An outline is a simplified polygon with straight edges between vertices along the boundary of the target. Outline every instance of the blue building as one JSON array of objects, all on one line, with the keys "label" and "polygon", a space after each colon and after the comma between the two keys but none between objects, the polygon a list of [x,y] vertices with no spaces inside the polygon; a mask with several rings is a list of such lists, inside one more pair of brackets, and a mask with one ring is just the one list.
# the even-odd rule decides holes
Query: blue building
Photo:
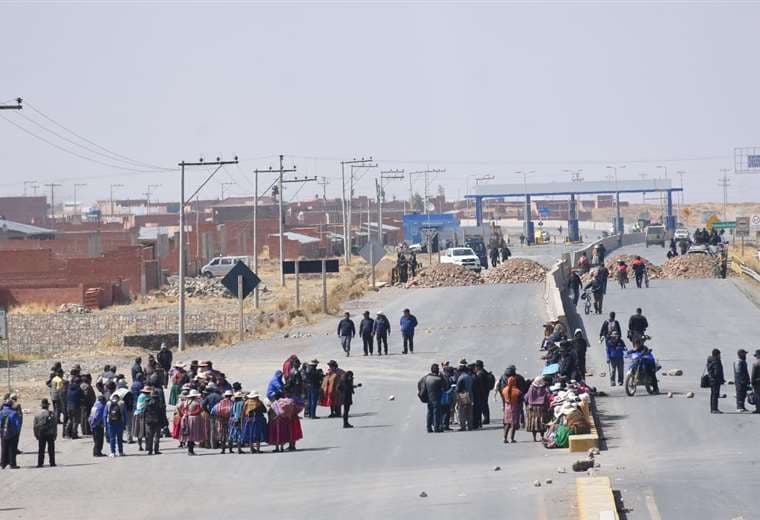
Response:
[{"label": "blue building", "polygon": [[427,240],[423,233],[423,229],[433,229],[437,231],[439,241],[444,243],[448,239],[454,239],[460,233],[460,224],[459,220],[455,214],[444,213],[442,214],[411,214],[403,216],[403,223],[404,241],[409,244],[423,243]]}]

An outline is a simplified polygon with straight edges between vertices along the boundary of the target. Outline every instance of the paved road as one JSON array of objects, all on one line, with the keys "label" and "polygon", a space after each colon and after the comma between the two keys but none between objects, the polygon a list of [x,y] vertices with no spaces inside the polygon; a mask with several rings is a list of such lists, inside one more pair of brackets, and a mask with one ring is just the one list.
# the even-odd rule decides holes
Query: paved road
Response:
[{"label": "paved road", "polygon": [[[760,458],[755,447],[760,416],[733,414],[709,415],[709,391],[698,388],[706,357],[714,346],[723,350],[726,379],[733,379],[731,366],[739,347],[752,351],[760,346],[751,339],[760,320],[760,307],[745,296],[739,286],[744,282],[734,280],[652,281],[650,289],[620,289],[612,283],[605,300],[605,312],[615,309],[623,327],[636,307],[641,306],[650,323],[651,345],[663,368],[681,368],[686,373],[681,377],[660,377],[661,392],[673,392],[675,397],[639,395],[629,399],[620,387],[610,388],[608,378],[598,376],[601,371],[607,372],[602,347],[595,341],[602,321],[601,317],[585,317],[585,325],[592,340],[589,363],[597,375],[592,381],[610,396],[598,399],[609,449],[602,457],[604,470],[613,477],[615,488],[621,491],[631,519],[689,518],[706,519],[759,518],[754,494],[760,485],[760,474],[757,470]],[[618,252],[643,255],[658,264],[665,260],[662,248],[626,247]],[[734,386],[723,386],[727,397],[719,404],[725,413],[735,411]],[[696,398],[686,399],[684,393],[695,390]]]},{"label": "paved road", "polygon": [[[560,452],[549,452],[529,440],[529,433],[519,432],[517,445],[502,445],[499,410],[490,429],[468,433],[426,434],[423,407],[416,397],[416,383],[433,361],[481,358],[497,374],[512,362],[531,376],[538,371],[537,346],[545,317],[541,284],[434,289],[388,289],[351,304],[352,311],[383,309],[392,318],[409,306],[421,322],[414,356],[400,356],[398,332],[394,330],[390,345],[395,354],[384,358],[340,357],[333,320],[300,330],[312,337],[272,339],[208,353],[194,351],[192,359],[209,357],[232,378],[243,381],[246,387],[263,391],[271,374],[291,352],[306,360],[317,356],[323,363],[334,357],[365,386],[358,391],[353,411],[355,430],[343,430],[337,420],[304,421],[305,437],[296,453],[252,455],[219,455],[212,451],[192,459],[176,448],[174,441],[164,441],[161,457],[139,456],[131,445],[124,459],[92,459],[90,441],[58,441],[60,468],[33,470],[35,444],[28,430],[22,437],[22,470],[0,472],[0,508],[6,508],[4,518],[147,518],[198,518],[219,514],[236,517],[274,514],[281,518],[336,518],[360,515],[364,518],[453,518],[505,514],[526,518],[574,518],[574,475],[557,475],[556,467],[570,464],[576,457]],[[532,487],[534,479],[553,478],[551,486]],[[499,472],[492,471],[495,464],[504,468]],[[428,499],[417,496],[425,489]]]}]

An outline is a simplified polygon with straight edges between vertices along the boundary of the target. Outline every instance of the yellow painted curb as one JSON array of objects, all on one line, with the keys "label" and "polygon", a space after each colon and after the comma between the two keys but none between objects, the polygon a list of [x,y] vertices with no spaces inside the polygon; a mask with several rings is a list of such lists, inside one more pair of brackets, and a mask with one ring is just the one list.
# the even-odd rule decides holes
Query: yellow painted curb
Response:
[{"label": "yellow painted curb", "polygon": [[578,512],[578,520],[619,520],[619,518],[609,477],[588,477],[576,479],[576,488]]}]

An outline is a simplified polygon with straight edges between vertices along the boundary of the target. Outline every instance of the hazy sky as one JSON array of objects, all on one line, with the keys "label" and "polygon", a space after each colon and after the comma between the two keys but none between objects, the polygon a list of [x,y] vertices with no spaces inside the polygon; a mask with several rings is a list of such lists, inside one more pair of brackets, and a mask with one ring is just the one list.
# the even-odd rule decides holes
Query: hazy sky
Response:
[{"label": "hazy sky", "polygon": [[[219,173],[202,195],[219,197],[221,182],[237,182],[225,191],[238,195],[251,193],[251,169],[274,164],[280,152],[304,174],[329,176],[328,197],[339,194],[340,159],[373,154],[382,168],[447,168],[431,185],[444,184],[449,195],[464,194],[469,175],[496,175],[496,182],[516,182],[515,169],[534,169],[533,181],[567,180],[563,169],[583,168],[586,179],[604,179],[606,164],[627,164],[620,177],[659,176],[685,169],[688,200],[720,200],[719,168],[733,168],[733,147],[760,145],[760,4],[614,3],[235,3],[49,4],[0,4],[0,103],[22,95],[31,105],[21,114],[4,110],[1,115],[66,149],[112,164],[136,167],[92,152],[104,151],[78,139],[32,110],[31,106],[97,144],[138,161],[170,167],[182,160],[237,154],[247,161]],[[65,153],[0,119],[0,194],[21,194],[24,180],[63,182],[60,198],[72,200],[74,182],[88,183],[79,199],[107,198],[109,184],[122,183],[118,196],[139,196],[152,183],[159,200],[177,199],[178,176],[174,172],[138,173],[109,168]],[[742,177],[731,174],[730,201],[760,200],[760,175]],[[408,182],[395,182],[388,192],[406,198]],[[363,178],[358,194],[374,189],[374,171]],[[36,125],[41,125],[91,149],[78,148]],[[189,174],[188,191],[202,180],[203,170]],[[304,187],[298,198],[322,190],[313,184]],[[423,190],[420,176],[415,178],[415,191]]]}]

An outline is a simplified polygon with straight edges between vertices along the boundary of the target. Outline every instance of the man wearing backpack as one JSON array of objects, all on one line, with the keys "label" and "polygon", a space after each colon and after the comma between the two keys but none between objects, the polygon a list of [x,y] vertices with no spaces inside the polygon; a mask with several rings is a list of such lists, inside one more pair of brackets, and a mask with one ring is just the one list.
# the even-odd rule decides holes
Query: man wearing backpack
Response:
[{"label": "man wearing backpack", "polygon": [[448,387],[446,380],[440,374],[438,364],[434,363],[431,367],[430,373],[423,377],[418,383],[418,397],[422,402],[427,404],[427,419],[426,424],[428,433],[439,432],[443,431],[441,416],[441,398],[443,393]]},{"label": "man wearing backpack", "polygon": [[19,467],[16,462],[16,459],[21,428],[21,418],[9,399],[3,403],[0,412],[0,468],[5,469],[9,464],[12,469],[16,469]]},{"label": "man wearing backpack", "polygon": [[41,399],[41,412],[34,418],[33,429],[35,437],[38,441],[38,458],[37,467],[40,468],[44,466],[45,449],[47,449],[49,456],[49,463],[50,467],[55,467],[55,441],[57,437],[57,422],[53,414],[49,409],[49,403],[48,399]]},{"label": "man wearing backpack", "polygon": [[490,424],[490,410],[488,401],[488,397],[496,382],[493,374],[484,368],[484,364],[482,360],[476,360],[475,365],[475,387],[476,391],[474,407],[474,413],[479,414],[483,417],[473,417],[473,424],[476,428],[481,426]]},{"label": "man wearing backpack", "polygon": [[[166,420],[166,413],[164,407],[159,395],[160,390],[158,388],[153,390],[145,404],[144,417],[146,432],[146,448],[149,455],[158,455],[162,453],[159,450],[160,431]],[[226,442],[225,438],[222,442]]]},{"label": "man wearing backpack", "polygon": [[106,427],[109,439],[110,450],[109,457],[123,456],[123,435],[125,424],[125,414],[123,405],[120,402],[118,394],[113,393],[111,399],[106,408]]}]

